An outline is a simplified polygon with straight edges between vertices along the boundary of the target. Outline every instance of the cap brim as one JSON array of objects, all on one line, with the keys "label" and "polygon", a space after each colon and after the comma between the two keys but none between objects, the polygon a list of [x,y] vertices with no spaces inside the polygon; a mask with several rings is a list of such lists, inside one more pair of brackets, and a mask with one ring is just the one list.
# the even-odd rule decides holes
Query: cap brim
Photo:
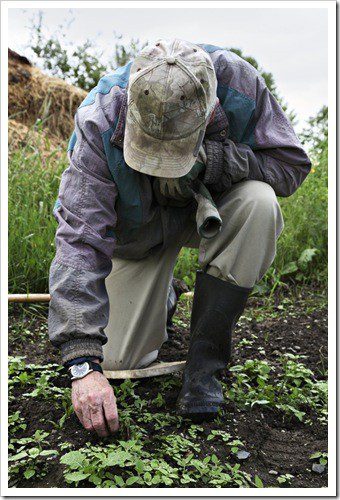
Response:
[{"label": "cap brim", "polygon": [[142,173],[158,177],[174,178],[186,175],[191,169],[197,160],[197,156],[194,156],[194,152],[198,152],[198,142],[204,134],[205,128],[205,124],[199,128],[191,135],[184,138],[172,140],[162,140],[154,138],[144,132],[136,122],[132,119],[127,117],[125,130],[124,143],[124,158],[129,167]]}]

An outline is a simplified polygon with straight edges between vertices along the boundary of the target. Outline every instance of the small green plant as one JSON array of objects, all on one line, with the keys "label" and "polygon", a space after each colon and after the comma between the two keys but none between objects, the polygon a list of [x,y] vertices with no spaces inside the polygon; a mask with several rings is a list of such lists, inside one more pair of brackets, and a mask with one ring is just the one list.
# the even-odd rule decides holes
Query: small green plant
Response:
[{"label": "small green plant", "polygon": [[313,408],[319,416],[320,422],[325,423],[327,412],[327,382],[315,380],[313,372],[298,360],[302,357],[287,353],[279,358],[280,366],[275,368],[268,361],[255,359],[247,360],[244,364],[231,367],[230,371],[234,376],[232,383],[226,387],[227,397],[236,402],[250,408],[258,405],[283,411],[286,415],[294,415],[298,420],[303,421],[306,415],[305,408]]},{"label": "small green plant", "polygon": [[16,434],[17,432],[21,430],[25,430],[27,428],[27,424],[25,422],[24,418],[20,416],[20,411],[17,411],[9,415],[8,420],[9,433],[12,435]]},{"label": "small green plant", "polygon": [[320,464],[321,465],[326,466],[328,463],[328,454],[325,452],[315,452],[308,458],[314,462],[316,462]]},{"label": "small green plant", "polygon": [[277,482],[278,482],[280,486],[287,487],[289,487],[290,486],[292,481],[294,478],[294,476],[290,474],[284,474],[277,477]]},{"label": "small green plant", "polygon": [[11,440],[9,447],[9,473],[12,481],[17,481],[23,477],[27,480],[32,478],[33,476],[42,477],[47,474],[47,466],[49,461],[58,455],[58,450],[47,449],[48,443],[47,437],[50,433],[39,430],[37,430],[32,437],[23,438],[18,440]]}]

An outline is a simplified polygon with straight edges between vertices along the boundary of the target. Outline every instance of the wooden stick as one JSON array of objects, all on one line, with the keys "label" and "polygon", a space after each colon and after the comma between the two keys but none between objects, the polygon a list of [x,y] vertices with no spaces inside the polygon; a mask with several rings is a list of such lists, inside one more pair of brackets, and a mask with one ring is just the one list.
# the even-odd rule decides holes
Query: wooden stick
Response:
[{"label": "wooden stick", "polygon": [[9,294],[8,297],[8,302],[27,303],[45,302],[49,302],[51,297],[50,298],[50,294]]},{"label": "wooden stick", "polygon": [[[49,302],[51,298],[49,294],[42,294],[36,293],[38,294],[9,294],[8,297],[8,302],[16,302],[20,303],[31,302],[31,303],[38,302]],[[194,294],[191,290],[190,292],[182,293],[182,297],[187,298],[192,298]]]},{"label": "wooden stick", "polygon": [[145,368],[136,369],[128,370],[120,370],[114,371],[104,370],[104,375],[109,379],[128,379],[145,378],[157,376],[164,375],[183,370],[185,365],[185,361],[177,361],[173,362],[154,362],[149,366]]}]

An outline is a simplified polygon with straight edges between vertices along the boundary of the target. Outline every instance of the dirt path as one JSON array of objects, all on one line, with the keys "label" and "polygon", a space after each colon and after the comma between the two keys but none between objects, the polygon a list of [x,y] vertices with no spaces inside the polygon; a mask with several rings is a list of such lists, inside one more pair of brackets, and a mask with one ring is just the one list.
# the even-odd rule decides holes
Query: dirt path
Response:
[{"label": "dirt path", "polygon": [[[227,399],[218,421],[195,425],[176,416],[174,406],[180,383],[180,376],[146,379],[133,383],[114,383],[122,415],[122,424],[120,434],[104,442],[82,430],[74,414],[69,411],[61,425],[57,424],[65,413],[66,405],[62,406],[56,395],[41,392],[34,396],[28,396],[35,388],[33,381],[13,382],[10,405],[11,416],[17,412],[26,427],[12,426],[12,453],[19,453],[22,438],[31,437],[38,430],[49,433],[42,448],[58,450],[59,455],[38,461],[29,467],[36,470],[32,477],[23,480],[24,459],[12,462],[19,467],[11,473],[11,485],[26,487],[63,487],[78,484],[65,482],[65,467],[60,464],[60,456],[72,450],[100,446],[132,439],[143,446],[142,458],[153,454],[180,471],[170,486],[191,487],[221,486],[241,487],[247,484],[253,486],[256,476],[267,487],[283,486],[294,487],[327,487],[327,470],[319,473],[312,470],[313,463],[319,465],[319,458],[310,459],[317,451],[322,458],[327,451],[327,429],[321,391],[327,376],[327,322],[324,295],[314,290],[307,290],[303,295],[291,297],[278,297],[268,305],[263,301],[253,299],[235,334],[232,362],[223,377]],[[22,306],[14,306],[11,311],[10,356],[25,356],[24,364],[31,363],[35,365],[29,372],[41,376],[36,365],[58,362],[57,354],[47,341],[45,309],[23,314]],[[185,359],[189,336],[188,332],[190,301],[181,301],[174,325],[160,355],[163,360]],[[65,392],[68,384],[67,378],[52,373],[46,387],[56,386]],[[199,467],[205,458],[217,456],[214,476]],[[182,461],[191,453],[198,462],[195,471]],[[111,469],[125,478],[126,466]],[[225,477],[222,469],[226,463],[232,470]],[[95,487],[85,478],[79,486]],[[196,481],[185,483],[191,473]],[[160,488],[168,485],[160,482]],[[197,476],[196,469],[202,472]]]}]

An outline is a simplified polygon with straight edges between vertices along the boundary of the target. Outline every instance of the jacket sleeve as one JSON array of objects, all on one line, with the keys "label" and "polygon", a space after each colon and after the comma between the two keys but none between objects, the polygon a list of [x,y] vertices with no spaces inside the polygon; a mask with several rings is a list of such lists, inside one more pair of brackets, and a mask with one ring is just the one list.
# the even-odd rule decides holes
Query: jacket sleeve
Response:
[{"label": "jacket sleeve", "polygon": [[116,222],[115,203],[117,192],[116,187],[110,175],[103,150],[102,139],[95,120],[81,116],[78,111],[75,121],[76,145],[69,157],[70,163],[62,176],[58,199],[54,211],[58,224],[56,235],[56,254],[50,269],[50,290],[51,298],[49,312],[49,334],[52,344],[60,349],[63,364],[79,356],[95,356],[102,359],[102,345],[107,341],[104,330],[108,322],[109,306],[105,283],[105,279],[111,271],[111,259],[115,241],[111,234]]},{"label": "jacket sleeve", "polygon": [[[215,187],[228,188],[233,183],[245,179],[259,180],[267,183],[272,186],[277,195],[287,197],[294,193],[304,180],[311,168],[310,160],[301,145],[288,118],[281,107],[268,89],[262,77],[254,68],[251,72],[247,67],[245,82],[246,90],[254,97],[254,110],[248,122],[242,124],[244,133],[239,135],[250,140],[235,141],[232,137],[220,142],[206,140],[207,158],[207,172],[205,180],[207,184],[216,182],[216,174],[219,180]],[[220,177],[216,172],[216,161],[219,161]],[[241,80],[237,84],[242,85]],[[238,118],[236,113],[234,120]]]}]

